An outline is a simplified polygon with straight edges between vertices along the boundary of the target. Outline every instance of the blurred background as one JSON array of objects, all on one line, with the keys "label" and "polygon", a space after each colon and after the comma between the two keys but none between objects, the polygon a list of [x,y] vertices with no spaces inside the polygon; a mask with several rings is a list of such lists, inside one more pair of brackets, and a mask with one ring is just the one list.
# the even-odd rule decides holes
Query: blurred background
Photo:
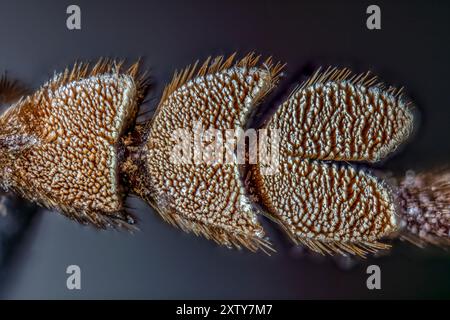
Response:
[{"label": "blurred background", "polygon": [[[95,60],[101,56],[125,58],[131,61],[141,57],[153,80],[148,109],[156,105],[164,87],[175,70],[212,55],[228,55],[236,51],[244,55],[252,50],[288,63],[285,76],[277,92],[265,103],[278,103],[298,83],[320,65],[346,66],[357,72],[371,70],[388,84],[404,86],[420,112],[419,129],[410,144],[383,164],[383,168],[399,176],[409,169],[421,170],[450,163],[450,129],[449,60],[450,2],[442,1],[296,1],[171,1],[82,1],[0,1],[0,72],[7,71],[10,76],[36,88],[58,71],[78,60]],[[44,211],[36,212],[24,203],[12,203],[12,218],[0,217],[3,259],[0,269],[0,297],[7,299],[139,298],[222,299],[377,298],[450,298],[450,252],[435,248],[423,250],[397,240],[392,251],[385,255],[358,261],[314,256],[292,246],[283,234],[271,225],[267,229],[279,253],[272,256],[222,248],[209,241],[182,232],[164,223],[153,210],[139,200],[129,199],[141,230],[133,235],[115,231],[100,231],[78,225],[53,212]],[[66,286],[66,267],[73,264],[81,266],[82,289],[70,291]],[[69,31],[66,26],[66,7],[76,3],[81,9],[81,30]],[[366,286],[366,267],[372,264],[380,265],[382,289],[370,291]],[[366,29],[366,8],[372,4],[380,5],[382,30]]]}]

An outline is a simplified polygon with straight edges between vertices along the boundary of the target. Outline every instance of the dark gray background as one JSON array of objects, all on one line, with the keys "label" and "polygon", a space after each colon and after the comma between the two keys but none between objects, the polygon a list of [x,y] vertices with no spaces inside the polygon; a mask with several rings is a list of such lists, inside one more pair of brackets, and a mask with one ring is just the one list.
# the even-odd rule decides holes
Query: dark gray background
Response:
[{"label": "dark gray background", "polygon": [[[450,1],[375,1],[382,9],[382,31],[370,31],[365,28],[367,1],[154,1],[2,1],[0,5],[0,71],[8,70],[10,74],[36,88],[57,71],[77,60],[94,60],[101,56],[135,59],[141,55],[155,82],[150,96],[157,98],[149,105],[156,104],[165,83],[169,81],[174,70],[211,55],[228,54],[237,51],[244,54],[253,50],[288,63],[286,78],[279,90],[287,90],[292,80],[301,80],[301,76],[319,65],[349,66],[357,72],[372,70],[388,83],[405,86],[422,114],[421,126],[414,140],[400,153],[383,165],[397,172],[446,164],[450,160],[449,123],[450,110],[449,69],[450,48],[448,35],[450,24]],[[141,232],[134,235],[112,231],[104,232],[80,226],[55,213],[41,212],[16,255],[0,288],[0,296],[5,298],[331,298],[415,298],[450,297],[450,253],[437,249],[422,250],[399,242],[389,255],[361,262],[348,271],[339,268],[333,260],[302,257],[276,229],[270,232],[279,252],[274,256],[224,249],[204,239],[183,233],[162,222],[152,209],[137,200],[135,212],[140,219]],[[382,290],[374,292],[366,289],[366,266],[374,263],[380,265],[382,272]],[[82,31],[66,30],[66,7],[74,2],[82,8]],[[81,265],[82,273],[82,291],[66,290],[66,267],[71,264]]]}]

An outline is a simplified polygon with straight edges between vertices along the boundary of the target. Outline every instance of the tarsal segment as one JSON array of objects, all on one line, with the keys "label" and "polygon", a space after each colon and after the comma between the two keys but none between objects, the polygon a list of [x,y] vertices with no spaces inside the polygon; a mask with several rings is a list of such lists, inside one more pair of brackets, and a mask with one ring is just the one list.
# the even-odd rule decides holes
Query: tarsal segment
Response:
[{"label": "tarsal segment", "polygon": [[[209,161],[195,151],[199,141],[194,141],[195,132],[201,127],[206,131],[212,129],[222,133],[226,130],[237,130],[243,128],[250,112],[272,88],[277,80],[280,65],[273,66],[269,59],[264,64],[258,65],[258,57],[250,55],[237,62],[233,62],[233,56],[225,61],[220,57],[212,61],[207,61],[198,69],[194,66],[176,75],[165,91],[155,116],[145,129],[147,137],[143,153],[147,175],[144,187],[136,192],[152,203],[165,220],[183,229],[212,239],[221,244],[229,246],[243,246],[253,250],[269,248],[251,202],[246,196],[246,191],[240,177],[235,152],[230,152],[231,162],[225,161],[225,154],[217,161]],[[192,156],[185,159],[177,158],[177,146],[180,142],[180,137],[176,132],[184,132],[184,142],[191,143],[188,149],[192,151]]]},{"label": "tarsal segment", "polygon": [[81,222],[94,224],[100,228],[110,224],[123,226],[131,222],[123,212],[123,197],[118,183],[117,168],[118,161],[117,146],[120,137],[135,117],[138,101],[141,95],[141,87],[136,77],[137,65],[122,73],[120,69],[121,64],[108,61],[101,61],[91,68],[86,65],[76,65],[73,69],[57,75],[34,93],[22,99],[6,111],[0,118],[0,170],[1,184],[4,188],[14,190],[29,199],[49,208],[57,209],[66,215]]}]

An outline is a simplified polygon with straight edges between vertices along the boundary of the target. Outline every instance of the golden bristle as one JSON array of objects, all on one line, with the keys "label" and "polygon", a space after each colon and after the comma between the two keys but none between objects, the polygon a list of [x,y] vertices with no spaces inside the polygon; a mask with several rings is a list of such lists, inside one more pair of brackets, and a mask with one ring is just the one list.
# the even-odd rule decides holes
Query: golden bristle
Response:
[{"label": "golden bristle", "polygon": [[15,102],[28,93],[28,90],[23,84],[16,80],[12,80],[8,78],[6,72],[0,78],[0,106],[3,104],[7,104]]}]

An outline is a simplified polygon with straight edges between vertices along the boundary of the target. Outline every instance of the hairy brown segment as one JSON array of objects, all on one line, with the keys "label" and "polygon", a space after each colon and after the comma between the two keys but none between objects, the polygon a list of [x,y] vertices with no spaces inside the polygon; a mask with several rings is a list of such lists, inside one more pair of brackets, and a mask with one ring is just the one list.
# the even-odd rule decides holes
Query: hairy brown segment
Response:
[{"label": "hairy brown segment", "polygon": [[401,208],[400,215],[401,225],[405,232],[401,235],[408,240],[422,247],[427,243],[445,246],[450,246],[450,169],[442,169],[428,172],[423,172],[416,174],[412,172],[408,172],[401,180],[400,178],[398,197]]},{"label": "hairy brown segment", "polygon": [[[232,56],[224,61],[221,56],[210,62],[209,58],[198,70],[195,66],[176,75],[164,92],[163,97],[154,117],[144,130],[146,138],[145,145],[138,158],[145,159],[143,165],[146,172],[144,180],[135,184],[135,192],[154,205],[157,210],[166,221],[187,231],[202,235],[226,246],[246,247],[251,250],[269,249],[269,244],[264,238],[264,233],[251,202],[246,196],[246,192],[240,177],[237,163],[206,162],[177,163],[171,160],[176,142],[174,132],[178,129],[185,129],[191,135],[195,129],[196,123],[201,123],[204,129],[217,129],[221,131],[240,128],[244,126],[249,113],[272,88],[277,81],[281,65],[272,65],[270,59],[258,67],[258,58],[251,54],[235,63]],[[132,178],[143,174],[137,169],[136,173],[131,173]]]},{"label": "hairy brown segment", "polygon": [[319,161],[290,157],[281,159],[279,173],[272,175],[261,175],[258,165],[253,168],[252,175],[252,181],[258,197],[272,219],[279,223],[296,243],[305,245],[315,251],[322,253],[349,253],[363,256],[367,253],[390,247],[377,241],[377,240],[395,231],[397,227],[394,204],[390,190],[380,181],[366,172],[356,170],[350,166],[325,163]]},{"label": "hairy brown segment", "polygon": [[281,134],[280,153],[284,156],[293,156],[312,159],[331,160],[367,161],[374,162],[381,160],[406,140],[413,128],[413,116],[410,103],[402,95],[401,91],[394,88],[385,89],[383,85],[376,82],[376,77],[369,77],[369,74],[352,75],[347,69],[339,69],[333,68],[323,72],[319,71],[292,93],[288,100],[279,107],[277,111],[267,124],[268,129],[279,129]]},{"label": "hairy brown segment", "polygon": [[49,208],[53,208],[74,219],[84,223],[91,223],[99,227],[104,227],[110,224],[124,226],[131,222],[123,211],[123,201],[117,175],[117,144],[121,135],[135,118],[138,100],[142,98],[142,85],[136,77],[138,65],[134,65],[129,69],[121,72],[121,63],[100,60],[93,68],[83,64],[75,65],[73,69],[57,75],[34,93],[24,98],[7,110],[0,118],[0,183],[2,187],[15,191],[29,199]]}]

